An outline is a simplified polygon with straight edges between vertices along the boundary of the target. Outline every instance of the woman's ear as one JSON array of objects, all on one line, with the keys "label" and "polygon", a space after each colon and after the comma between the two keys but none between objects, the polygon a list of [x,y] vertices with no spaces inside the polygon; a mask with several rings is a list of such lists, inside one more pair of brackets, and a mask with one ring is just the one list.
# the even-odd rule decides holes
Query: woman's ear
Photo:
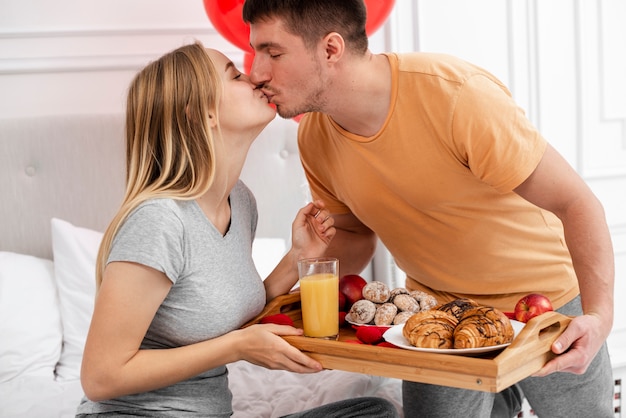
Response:
[{"label": "woman's ear", "polygon": [[[217,125],[217,118],[215,114],[211,112],[209,112],[208,116],[210,127],[211,128],[215,128]],[[185,108],[185,113],[188,120],[192,119],[191,118],[191,114],[189,110],[189,106],[188,104]]]},{"label": "woman's ear", "polygon": [[211,128],[215,128],[217,125],[217,119],[215,115],[216,114],[210,113],[208,115],[210,126]]}]

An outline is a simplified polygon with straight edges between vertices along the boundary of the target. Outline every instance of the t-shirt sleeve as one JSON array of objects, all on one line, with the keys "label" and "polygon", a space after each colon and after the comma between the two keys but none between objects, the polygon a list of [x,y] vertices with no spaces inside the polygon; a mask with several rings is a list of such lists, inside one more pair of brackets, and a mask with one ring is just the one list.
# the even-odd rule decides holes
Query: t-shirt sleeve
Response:
[{"label": "t-shirt sleeve", "polygon": [[239,186],[243,190],[242,194],[246,197],[242,199],[242,204],[246,206],[245,212],[250,214],[250,222],[252,237],[253,239],[256,235],[256,232],[258,224],[258,211],[256,199],[253,193],[243,181],[239,180]]},{"label": "t-shirt sleeve", "polygon": [[484,75],[479,74],[469,78],[459,92],[452,121],[452,148],[458,158],[469,167],[473,174],[502,193],[510,192],[526,180],[538,165],[545,151],[547,144],[545,140],[527,118],[523,110],[516,104],[508,91],[503,85]]},{"label": "t-shirt sleeve", "polygon": [[131,213],[119,230],[114,239],[109,257],[107,262],[120,261],[133,262],[147,266],[164,273],[174,284],[183,268],[184,256],[183,235],[184,231],[182,222],[174,212],[163,206],[149,203],[141,206]]}]

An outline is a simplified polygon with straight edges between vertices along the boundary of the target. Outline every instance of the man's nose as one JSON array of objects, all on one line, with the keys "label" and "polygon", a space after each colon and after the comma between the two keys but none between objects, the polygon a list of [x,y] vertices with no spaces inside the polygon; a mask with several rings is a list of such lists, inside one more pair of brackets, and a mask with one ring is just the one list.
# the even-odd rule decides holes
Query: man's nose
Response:
[{"label": "man's nose", "polygon": [[263,71],[263,65],[259,56],[253,55],[251,59],[250,70],[249,76],[252,83],[258,86],[263,84],[268,81],[267,71]]}]

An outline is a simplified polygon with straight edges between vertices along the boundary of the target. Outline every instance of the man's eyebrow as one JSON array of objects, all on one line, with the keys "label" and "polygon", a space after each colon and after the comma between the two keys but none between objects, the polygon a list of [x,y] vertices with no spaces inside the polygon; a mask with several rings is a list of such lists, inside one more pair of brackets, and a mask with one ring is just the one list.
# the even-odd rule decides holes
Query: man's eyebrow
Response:
[{"label": "man's eyebrow", "polygon": [[279,43],[268,41],[269,42],[264,42],[260,44],[255,48],[255,46],[251,44],[249,45],[253,48],[251,49],[261,50],[271,48],[282,48],[282,47]]}]

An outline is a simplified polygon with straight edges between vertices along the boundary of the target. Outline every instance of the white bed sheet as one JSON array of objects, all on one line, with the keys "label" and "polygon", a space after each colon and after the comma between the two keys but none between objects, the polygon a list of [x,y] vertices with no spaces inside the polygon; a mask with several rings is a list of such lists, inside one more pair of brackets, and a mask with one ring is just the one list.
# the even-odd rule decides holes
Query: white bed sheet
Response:
[{"label": "white bed sheet", "polygon": [[79,379],[63,382],[55,381],[49,377],[37,376],[21,376],[9,381],[0,383],[0,418],[70,418],[75,416],[76,409],[83,394]]},{"label": "white bed sheet", "polygon": [[[233,418],[274,418],[343,399],[367,396],[376,396],[387,399],[394,404],[402,418],[401,393],[401,380],[333,370],[327,370],[313,374],[298,374],[280,370],[268,370],[241,360],[228,366],[230,387],[233,394]],[[54,381],[46,377],[27,376],[0,383],[0,418],[72,418],[83,393],[79,380],[63,382]]]},{"label": "white bed sheet", "polygon": [[394,404],[402,418],[401,395],[401,380],[334,370],[327,370],[312,374],[298,374],[280,370],[269,370],[241,360],[228,366],[230,387],[233,397],[234,418],[273,418],[308,409],[317,406],[344,399],[367,396],[376,396],[387,399]]}]

